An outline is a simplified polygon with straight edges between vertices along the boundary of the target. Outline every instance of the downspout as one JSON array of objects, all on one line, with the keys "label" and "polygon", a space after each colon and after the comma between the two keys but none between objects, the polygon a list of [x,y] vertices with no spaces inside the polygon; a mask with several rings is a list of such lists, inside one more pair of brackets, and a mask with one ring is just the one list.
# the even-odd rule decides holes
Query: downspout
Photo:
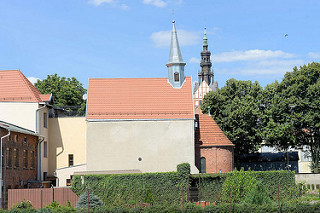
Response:
[{"label": "downspout", "polygon": [[1,138],[0,153],[0,163],[1,161],[0,166],[0,209],[4,208],[3,207],[2,202],[3,204],[2,199],[2,192],[3,194],[2,189],[3,182],[2,175],[2,163],[3,165],[2,158],[2,149],[3,139],[9,136],[10,136],[11,133],[9,129],[8,131],[8,134],[2,137]]},{"label": "downspout", "polygon": [[[41,148],[41,143],[44,141],[45,137],[41,135],[38,136],[43,138],[40,140],[38,140],[38,146],[37,144],[38,148],[39,151],[38,152],[38,160],[39,164],[38,165],[37,180],[40,181],[41,181]],[[42,186],[42,182],[41,182],[41,186]]]},{"label": "downspout", "polygon": [[39,131],[38,130],[38,114],[39,110],[40,110],[46,107],[46,103],[44,106],[37,109],[36,110],[36,122],[35,131],[37,135]]}]

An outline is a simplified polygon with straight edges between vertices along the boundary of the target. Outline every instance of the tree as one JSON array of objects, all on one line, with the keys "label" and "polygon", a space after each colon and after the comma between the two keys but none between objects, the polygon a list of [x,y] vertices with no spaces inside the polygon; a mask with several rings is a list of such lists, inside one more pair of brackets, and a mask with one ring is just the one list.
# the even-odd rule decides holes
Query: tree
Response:
[{"label": "tree", "polygon": [[208,113],[209,108],[212,116],[219,126],[225,133],[228,138],[235,144],[235,157],[237,160],[239,155],[256,151],[262,141],[262,136],[260,131],[262,126],[260,106],[261,104],[261,98],[262,88],[257,81],[253,83],[250,81],[242,81],[234,79],[231,79],[227,81],[225,86],[219,89],[218,93],[214,92],[211,92],[206,95],[201,106],[203,113]]},{"label": "tree", "polygon": [[89,199],[89,208],[92,209],[96,208],[102,205],[102,203],[99,197],[95,195],[90,191],[89,190],[89,194],[86,190],[84,193],[80,195],[79,200],[78,200],[76,205],[76,209],[88,208],[88,197]]},{"label": "tree", "polygon": [[310,155],[312,159],[312,168],[314,169],[314,173],[319,173],[320,147],[320,64],[314,62],[307,65],[301,66],[300,68],[294,67],[292,72],[287,72],[280,84],[276,83],[267,87],[265,91],[265,100],[271,100],[269,102],[265,101],[265,107],[266,111],[264,132],[265,138],[269,143],[279,146],[281,148],[285,149],[291,146],[299,148],[300,147],[305,146],[309,147]]},{"label": "tree", "polygon": [[55,106],[60,107],[73,111],[74,114],[79,115],[85,115],[85,110],[86,102],[82,98],[85,93],[86,95],[86,90],[83,86],[77,79],[73,77],[71,78],[61,77],[56,74],[52,75],[48,75],[46,79],[42,80],[38,80],[35,86],[39,91],[40,93],[45,94],[52,93],[55,102]]}]

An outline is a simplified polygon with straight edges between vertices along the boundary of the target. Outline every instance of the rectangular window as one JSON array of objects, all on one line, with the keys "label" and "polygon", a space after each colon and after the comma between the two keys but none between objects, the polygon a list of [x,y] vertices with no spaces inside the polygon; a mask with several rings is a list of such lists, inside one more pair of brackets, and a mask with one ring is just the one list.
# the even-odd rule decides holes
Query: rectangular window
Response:
[{"label": "rectangular window", "polygon": [[13,152],[14,163],[14,167],[17,168],[19,167],[19,156],[18,149],[14,149]]},{"label": "rectangular window", "polygon": [[24,145],[27,145],[27,137],[25,135],[23,142]]},{"label": "rectangular window", "polygon": [[46,159],[48,156],[47,147],[48,149],[47,145],[48,147],[46,140],[43,145],[44,145],[44,154],[43,155]]},{"label": "rectangular window", "polygon": [[68,163],[69,167],[74,165],[74,161],[73,154],[69,154],[68,157]]},{"label": "rectangular window", "polygon": [[27,150],[23,150],[23,168],[26,169],[28,168],[28,151]]},{"label": "rectangular window", "polygon": [[35,160],[34,151],[30,151],[30,162],[31,160],[30,164],[30,168],[33,168],[31,169],[35,168]]},{"label": "rectangular window", "polygon": [[46,181],[47,179],[47,172],[43,172],[43,180]]},{"label": "rectangular window", "polygon": [[6,148],[6,162],[7,168],[12,168],[12,149],[10,148]]},{"label": "rectangular window", "polygon": [[48,126],[48,124],[47,121],[48,123],[47,113],[43,113],[44,129],[45,128],[49,127]]}]

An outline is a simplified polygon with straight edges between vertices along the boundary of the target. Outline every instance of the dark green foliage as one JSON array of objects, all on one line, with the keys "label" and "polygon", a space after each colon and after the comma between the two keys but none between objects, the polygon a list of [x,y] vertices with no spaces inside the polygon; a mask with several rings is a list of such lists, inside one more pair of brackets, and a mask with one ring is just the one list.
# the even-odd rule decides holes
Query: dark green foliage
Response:
[{"label": "dark green foliage", "polygon": [[[191,175],[190,178],[190,186],[199,188],[199,199],[203,201],[209,201],[211,202],[220,200],[223,182],[225,181],[226,175],[227,174],[199,174],[195,175]],[[200,183],[200,188],[199,185],[199,181]]]},{"label": "dark green foliage", "polygon": [[147,186],[147,189],[145,193],[144,202],[149,204],[152,205],[153,205],[154,201],[152,193],[149,186],[148,188]]},{"label": "dark green foliage", "polygon": [[211,114],[219,126],[230,140],[235,144],[235,150],[234,150],[236,161],[237,161],[239,155],[256,151],[262,141],[261,129],[262,125],[261,118],[262,111],[260,110],[261,106],[261,95],[263,90],[258,82],[244,81],[233,79],[228,79],[225,86],[219,89],[218,93],[214,92],[209,92],[204,98],[201,108],[204,113],[208,113],[209,108]]},{"label": "dark green foliage", "polygon": [[271,202],[271,200],[264,184],[260,181],[258,181],[252,188],[247,195],[244,201],[246,203],[254,205],[259,205],[270,204]]},{"label": "dark green foliage", "polygon": [[194,203],[187,203],[184,207],[184,209],[183,209],[185,213],[201,213],[203,212],[203,208],[201,206],[193,204]]},{"label": "dark green foliage", "polygon": [[102,203],[99,198],[99,197],[94,195],[90,190],[88,195],[88,193],[86,190],[84,193],[80,195],[79,199],[76,205],[76,209],[87,208],[88,208],[88,196],[89,198],[89,208],[92,209],[96,208],[102,205]]},{"label": "dark green foliage", "polygon": [[267,86],[263,93],[263,107],[264,115],[262,118],[264,128],[263,133],[264,139],[270,144],[278,147],[284,150],[291,146],[296,147],[307,146],[310,148],[308,153],[312,160],[312,168],[314,168],[313,173],[319,173],[320,149],[320,63],[313,62],[307,65],[301,66],[298,68],[294,67],[292,72],[287,72],[284,77],[281,83],[276,82]]},{"label": "dark green foliage", "polygon": [[81,116],[85,114],[85,110],[86,102],[82,97],[87,91],[83,86],[77,79],[73,77],[71,78],[61,77],[56,74],[52,75],[48,75],[46,79],[42,80],[38,80],[35,86],[39,91],[40,93],[45,94],[52,94],[55,102],[55,106],[64,108],[67,110],[71,111],[72,114]]},{"label": "dark green foliage", "polygon": [[67,202],[66,206],[64,206],[60,205],[57,201],[54,201],[47,206],[43,210],[44,213],[55,213],[72,212],[76,212],[76,209],[72,207],[69,201]]},{"label": "dark green foliage", "polygon": [[186,176],[190,175],[190,164],[188,163],[182,163],[178,165],[177,166],[177,172],[182,175]]},{"label": "dark green foliage", "polygon": [[179,205],[182,200],[182,186],[184,189],[184,196],[186,201],[187,195],[187,182],[188,178],[177,172],[168,172],[164,173],[154,173],[132,174],[104,175],[84,175],[84,184],[82,184],[80,176],[74,176],[73,180],[72,189],[77,195],[81,194],[86,190],[87,186],[90,186],[90,190],[96,195],[100,197],[106,206],[124,206],[135,200],[139,203],[144,202],[147,189],[149,188],[153,201],[154,205],[158,205],[158,204],[171,206],[172,205]]}]

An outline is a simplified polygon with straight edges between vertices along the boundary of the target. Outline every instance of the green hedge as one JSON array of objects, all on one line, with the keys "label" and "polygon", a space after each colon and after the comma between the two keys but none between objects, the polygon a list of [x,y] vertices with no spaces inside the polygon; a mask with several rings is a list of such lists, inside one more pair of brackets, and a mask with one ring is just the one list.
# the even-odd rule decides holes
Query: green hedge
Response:
[{"label": "green hedge", "polygon": [[106,206],[126,206],[141,202],[148,203],[151,201],[156,205],[158,204],[171,206],[172,205],[179,205],[182,201],[182,197],[187,201],[188,178],[189,174],[186,176],[186,172],[190,171],[190,166],[183,164],[178,166],[179,172],[151,173],[134,174],[98,175],[83,175],[84,184],[82,184],[81,176],[73,176],[72,189],[78,196],[88,189],[100,198]]},{"label": "green hedge", "polygon": [[203,174],[191,175],[190,185],[193,186],[199,187],[199,177],[200,179],[200,196],[201,200],[210,201],[229,201],[230,193],[231,189],[232,198],[233,202],[239,202],[244,198],[256,181],[261,181],[266,187],[269,195],[275,200],[278,198],[278,184],[279,186],[280,199],[283,200],[289,199],[297,195],[297,191],[295,185],[295,177],[294,172],[290,171],[245,171],[241,170],[223,174]]}]

